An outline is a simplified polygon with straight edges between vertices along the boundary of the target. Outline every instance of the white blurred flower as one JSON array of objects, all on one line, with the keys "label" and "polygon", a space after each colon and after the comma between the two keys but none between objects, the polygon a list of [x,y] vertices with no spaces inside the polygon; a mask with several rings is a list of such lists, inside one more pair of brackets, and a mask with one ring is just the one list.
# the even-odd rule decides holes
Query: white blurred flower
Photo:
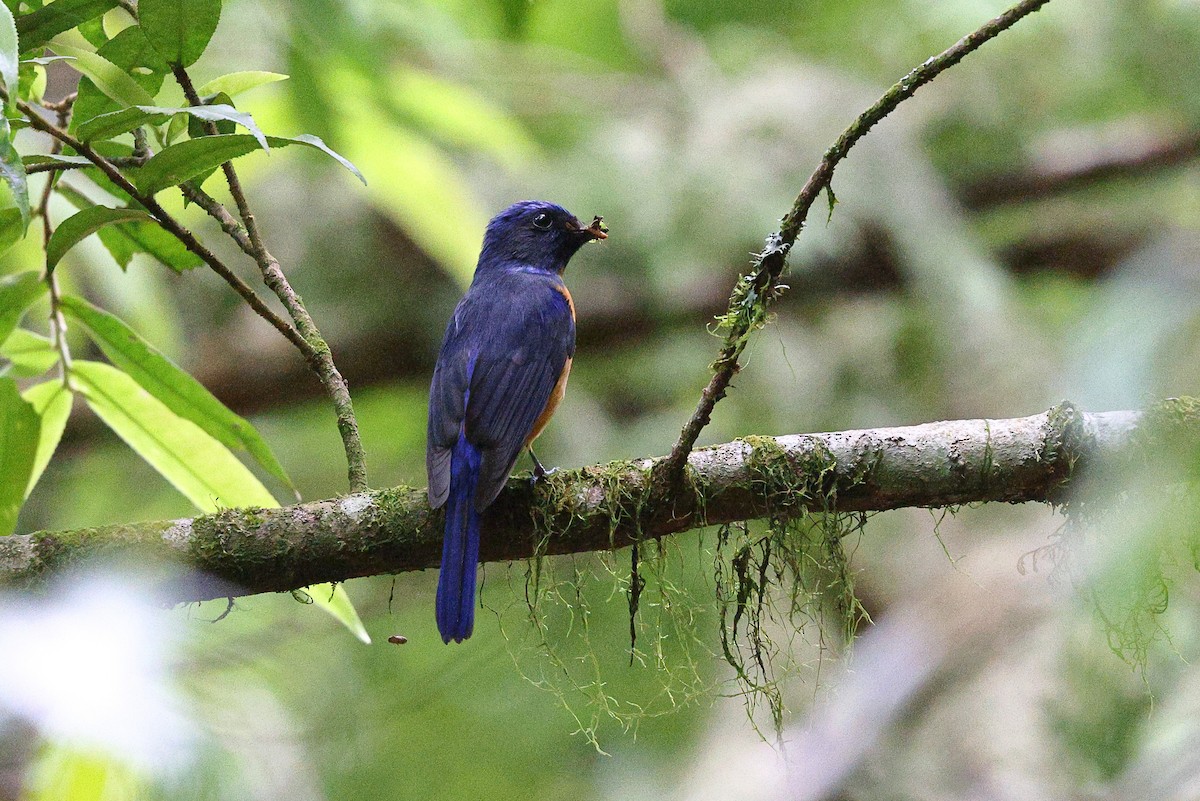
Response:
[{"label": "white blurred flower", "polygon": [[0,596],[0,731],[6,716],[17,716],[32,725],[50,741],[103,753],[130,766],[160,775],[186,766],[197,734],[167,678],[167,663],[175,651],[163,610],[110,576],[74,576],[69,585],[60,585],[58,594]]}]

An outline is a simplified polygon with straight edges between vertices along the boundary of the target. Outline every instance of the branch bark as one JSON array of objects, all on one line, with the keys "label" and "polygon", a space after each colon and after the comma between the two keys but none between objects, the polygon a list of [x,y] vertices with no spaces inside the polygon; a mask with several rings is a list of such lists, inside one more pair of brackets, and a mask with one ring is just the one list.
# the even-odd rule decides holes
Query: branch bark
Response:
[{"label": "branch bark", "polygon": [[[1063,502],[1067,488],[1082,472],[1133,459],[1152,459],[1159,444],[1139,412],[1081,413],[1066,402],[1042,414],[1017,419],[948,421],[905,427],[774,437],[751,437],[691,453],[688,487],[665,494],[653,467],[662,459],[641,459],[560,472],[534,486],[524,477],[514,478],[485,516],[482,561],[520,560],[539,553],[560,554],[607,550],[700,527],[756,518],[796,516],[807,512],[866,512],[908,507],[941,507],[976,502]],[[0,538],[0,585],[29,586],[88,556],[131,553],[180,561],[195,570],[160,590],[165,600],[180,602],[299,588],[315,583],[437,567],[440,558],[443,518],[429,509],[424,490],[398,487],[276,509],[236,509],[189,519],[129,524]],[[1163,403],[1174,424],[1168,437],[1200,443],[1200,412],[1195,401]]]}]

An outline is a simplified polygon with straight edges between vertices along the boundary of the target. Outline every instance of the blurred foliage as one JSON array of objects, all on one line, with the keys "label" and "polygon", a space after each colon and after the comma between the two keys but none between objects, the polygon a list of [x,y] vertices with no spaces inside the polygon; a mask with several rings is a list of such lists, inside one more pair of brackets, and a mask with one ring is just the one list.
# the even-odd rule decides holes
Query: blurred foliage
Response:
[{"label": "blurred foliage", "polygon": [[[705,333],[744,266],[839,131],[900,75],[1003,9],[993,0],[790,2],[482,0],[297,0],[284,4],[229,0],[206,52],[189,68],[198,85],[247,69],[289,75],[230,98],[272,137],[313,133],[364,172],[367,188],[309,147],[247,156],[238,162],[266,237],[340,357],[375,351],[369,386],[349,372],[374,485],[422,484],[426,374],[459,288],[468,280],[488,213],[524,196],[554,199],[583,216],[602,212],[614,235],[576,260],[568,275],[582,317],[570,393],[538,450],[547,463],[575,465],[664,453],[693,406],[718,342]],[[1067,397],[1090,409],[1135,407],[1152,398],[1200,393],[1200,185],[1195,164],[1034,201],[970,210],[957,199],[965,186],[1005,172],[1071,167],[1133,141],[1168,139],[1200,130],[1200,6],[1189,0],[1056,0],[920,92],[858,146],[834,179],[839,203],[828,225],[814,219],[795,247],[787,294],[704,435],[706,443],[740,436],[1030,413]],[[637,660],[629,666],[628,553],[486,567],[480,628],[466,647],[442,648],[433,629],[433,575],[353,580],[347,587],[375,644],[368,649],[287,596],[242,598],[219,624],[223,601],[165,615],[180,644],[170,668],[204,740],[181,775],[156,775],[151,791],[127,765],[45,740],[19,764],[25,795],[0,783],[0,797],[31,797],[107,769],[114,787],[165,798],[523,798],[752,797],[751,784],[777,762],[747,721],[720,649],[713,531],[676,538],[648,561]],[[882,737],[847,780],[852,798],[1049,798],[1153,786],[1161,799],[1178,795],[1195,763],[1178,745],[1196,737],[1194,506],[1147,494],[1082,533],[1073,580],[1046,591],[1046,571],[1018,578],[1017,556],[1041,548],[1064,522],[1038,509],[967,509],[939,528],[951,566],[926,512],[894,512],[872,518],[852,559],[857,587],[881,638],[904,607],[939,621],[976,611],[993,648],[974,648]],[[66,253],[57,269],[63,293],[102,306],[222,399],[299,359],[221,283],[199,269],[183,274],[90,236]],[[63,440],[17,520],[17,532],[189,515],[192,505],[77,404]],[[246,413],[306,499],[343,492],[344,460],[330,411],[308,375]],[[818,633],[788,651],[800,679],[782,692],[784,726],[798,723],[838,672]],[[26,392],[46,346],[48,301],[39,297],[24,315],[24,335],[0,343],[0,368]],[[5,276],[41,270],[45,259],[35,226],[1,258]],[[24,64],[28,92],[44,67],[47,98],[71,91],[70,67]],[[115,63],[126,17],[116,8],[95,31]],[[72,322],[66,340],[78,359],[112,355]],[[159,200],[207,237],[217,230],[167,191]],[[1034,597],[1038,610],[1005,617],[1006,592]],[[535,569],[545,598],[531,620],[525,589]],[[283,486],[265,457],[246,466],[274,490]],[[43,139],[24,129],[15,138],[20,153],[47,151]],[[8,242],[20,210],[3,202],[0,241]],[[78,103],[107,111],[108,99],[84,83]],[[56,195],[48,208],[56,225],[79,208]],[[109,205],[112,187],[67,178]],[[885,693],[899,663],[867,676]],[[155,104],[184,104],[169,78]],[[1031,269],[1014,252],[1049,252]],[[28,179],[35,202],[45,178]]]}]

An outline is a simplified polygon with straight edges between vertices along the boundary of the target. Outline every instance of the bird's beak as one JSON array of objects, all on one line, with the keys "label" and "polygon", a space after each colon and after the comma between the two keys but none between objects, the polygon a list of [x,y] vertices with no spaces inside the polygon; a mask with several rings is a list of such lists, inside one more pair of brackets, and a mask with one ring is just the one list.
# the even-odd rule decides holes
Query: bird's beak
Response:
[{"label": "bird's beak", "polygon": [[580,229],[580,232],[586,234],[593,240],[605,240],[608,236],[608,228],[604,225],[602,216],[594,216],[593,220],[589,226]]}]

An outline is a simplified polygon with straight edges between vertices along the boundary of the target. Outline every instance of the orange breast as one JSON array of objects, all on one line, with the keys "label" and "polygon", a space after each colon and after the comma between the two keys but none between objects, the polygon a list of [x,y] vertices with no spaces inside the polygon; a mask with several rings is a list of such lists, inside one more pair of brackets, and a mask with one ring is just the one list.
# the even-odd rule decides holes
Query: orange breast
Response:
[{"label": "orange breast", "polygon": [[536,420],[530,434],[525,443],[525,447],[529,446],[540,434],[548,423],[565,394],[565,390],[573,360],[569,357],[565,363],[563,369],[543,411]]},{"label": "orange breast", "polygon": [[573,321],[576,319],[576,314],[572,296],[565,285],[560,283],[554,287],[561,294],[562,294],[567,301]]}]

